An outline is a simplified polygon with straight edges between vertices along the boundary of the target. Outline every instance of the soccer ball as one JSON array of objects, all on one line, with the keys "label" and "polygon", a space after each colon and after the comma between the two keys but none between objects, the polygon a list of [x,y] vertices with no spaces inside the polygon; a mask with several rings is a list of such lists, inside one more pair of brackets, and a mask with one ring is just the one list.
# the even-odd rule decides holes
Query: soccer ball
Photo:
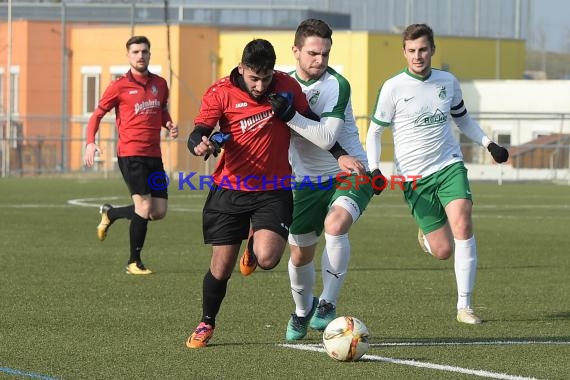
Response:
[{"label": "soccer ball", "polygon": [[323,341],[324,347],[328,355],[335,360],[348,362],[359,360],[367,351],[369,347],[369,331],[363,322],[355,317],[347,316],[342,316],[335,319],[328,324],[323,334]]}]

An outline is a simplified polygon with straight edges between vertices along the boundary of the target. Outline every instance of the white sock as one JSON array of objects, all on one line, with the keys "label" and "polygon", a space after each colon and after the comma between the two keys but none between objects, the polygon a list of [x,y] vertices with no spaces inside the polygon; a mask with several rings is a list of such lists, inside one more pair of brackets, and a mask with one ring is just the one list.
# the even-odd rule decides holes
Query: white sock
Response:
[{"label": "white sock", "polygon": [[477,263],[477,252],[475,239],[473,235],[469,240],[455,240],[455,258],[454,265],[457,287],[458,296],[457,309],[471,307],[471,297],[475,282]]},{"label": "white sock", "polygon": [[433,253],[430,246],[427,238],[424,233],[423,238],[423,240],[425,248],[426,248],[431,255],[433,255]]},{"label": "white sock", "polygon": [[325,241],[326,243],[322,258],[321,265],[323,284],[323,290],[320,298],[335,305],[340,293],[348,267],[351,252],[348,234],[345,234],[336,236],[325,233]]},{"label": "white sock", "polygon": [[297,316],[302,317],[307,316],[312,309],[313,297],[313,291],[316,275],[313,261],[301,267],[295,267],[292,263],[290,258],[288,264],[288,269],[290,281],[291,291],[296,308],[294,309]]}]

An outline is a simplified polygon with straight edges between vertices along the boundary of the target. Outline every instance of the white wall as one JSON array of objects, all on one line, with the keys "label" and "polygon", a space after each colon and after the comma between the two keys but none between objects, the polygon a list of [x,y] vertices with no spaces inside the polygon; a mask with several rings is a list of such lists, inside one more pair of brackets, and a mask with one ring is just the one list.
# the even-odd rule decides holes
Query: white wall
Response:
[{"label": "white wall", "polygon": [[476,80],[462,82],[463,97],[468,110],[477,119],[484,130],[494,139],[499,134],[511,134],[511,145],[519,145],[535,139],[539,135],[558,133],[570,133],[570,80]]},{"label": "white wall", "polygon": [[[474,164],[464,163],[468,171],[468,177],[470,181],[490,181],[499,183],[517,181],[551,181],[563,184],[570,185],[570,168],[566,169],[522,169],[514,168],[510,165],[506,164],[497,165],[499,164]],[[380,162],[380,168],[384,176],[389,177],[396,174],[393,162]]]},{"label": "white wall", "polygon": [[[461,82],[464,100],[469,113],[478,120],[481,126],[492,139],[496,139],[497,134],[511,134],[511,145],[518,145],[526,143],[534,139],[540,134],[564,133],[570,135],[570,80],[496,80],[475,80]],[[502,181],[541,180],[556,181],[570,185],[570,168],[564,169],[517,169],[507,164],[501,165],[489,164],[492,160],[487,152],[482,147],[479,153],[481,157],[478,161],[486,164],[465,163],[468,170],[468,175],[471,180]],[[381,162],[380,166],[384,175],[389,176],[395,173],[393,162]]]}]

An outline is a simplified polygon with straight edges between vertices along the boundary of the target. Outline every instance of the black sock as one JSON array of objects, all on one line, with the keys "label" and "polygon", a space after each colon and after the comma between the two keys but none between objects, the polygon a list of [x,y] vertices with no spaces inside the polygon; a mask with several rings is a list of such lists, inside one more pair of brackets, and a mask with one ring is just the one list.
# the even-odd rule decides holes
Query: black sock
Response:
[{"label": "black sock", "polygon": [[143,218],[134,212],[130,225],[130,258],[128,263],[137,262],[141,262],[141,251],[144,245],[147,229],[148,219]]},{"label": "black sock", "polygon": [[249,254],[255,256],[254,249],[253,251],[254,243],[254,235],[251,235],[248,240],[247,244],[247,248],[249,252]]},{"label": "black sock", "polygon": [[226,294],[228,279],[222,280],[215,279],[210,270],[205,275],[203,281],[203,312],[202,321],[215,327],[215,318],[219,311],[222,302]]},{"label": "black sock", "polygon": [[134,209],[134,205],[128,205],[130,206],[118,207],[114,207],[110,209],[107,213],[107,215],[111,221],[112,222],[113,222],[117,219],[124,218],[131,220],[134,214],[135,214]]}]

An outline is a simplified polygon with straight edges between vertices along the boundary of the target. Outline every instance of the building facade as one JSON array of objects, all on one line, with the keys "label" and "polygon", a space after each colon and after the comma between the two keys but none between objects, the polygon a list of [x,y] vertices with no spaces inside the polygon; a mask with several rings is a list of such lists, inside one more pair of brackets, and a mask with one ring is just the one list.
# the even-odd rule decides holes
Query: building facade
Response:
[{"label": "building facade", "polygon": [[[7,100],[7,73],[11,71],[12,110],[9,123],[19,126],[18,139],[7,133],[7,114],[3,112],[3,137],[11,136],[9,144],[2,144],[3,157],[10,151],[9,173],[22,173],[84,171],[82,159],[87,121],[99,98],[112,79],[128,71],[125,42],[133,34],[149,36],[151,43],[151,70],[167,79],[171,87],[170,110],[173,118],[180,126],[181,133],[177,141],[164,141],[165,166],[172,171],[209,171],[213,162],[207,162],[189,155],[185,146],[187,136],[193,127],[192,121],[198,111],[202,94],[217,78],[227,75],[239,61],[243,47],[253,38],[266,38],[274,44],[277,55],[277,69],[292,69],[295,64],[291,51],[295,30],[231,30],[208,26],[178,24],[174,25],[135,25],[68,23],[23,20],[12,23],[11,67],[8,71],[7,55],[0,55],[0,75],[2,103],[5,111]],[[400,34],[335,29],[330,64],[351,81],[353,106],[363,138],[378,90],[383,81],[401,70],[405,65]],[[461,80],[484,79],[519,79],[523,77],[525,46],[522,40],[503,40],[441,36],[436,39],[437,50],[433,60],[433,66],[451,70]],[[114,159],[116,134],[113,115],[109,114],[102,124],[99,137],[103,152],[95,171],[115,171],[117,166]],[[0,23],[0,35],[6,36],[7,23]],[[387,160],[391,155],[391,143],[384,151]]]}]

